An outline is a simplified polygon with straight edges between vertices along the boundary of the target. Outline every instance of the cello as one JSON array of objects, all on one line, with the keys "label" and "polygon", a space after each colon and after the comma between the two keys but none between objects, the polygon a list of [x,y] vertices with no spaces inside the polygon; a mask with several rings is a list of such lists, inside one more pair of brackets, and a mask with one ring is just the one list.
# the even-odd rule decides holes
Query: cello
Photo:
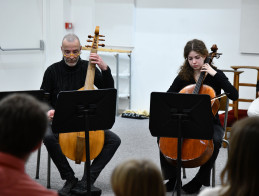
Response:
[{"label": "cello", "polygon": [[[70,159],[75,161],[76,164],[80,164],[82,161],[86,162],[85,139],[85,132],[83,131],[81,132],[77,132],[65,133],[59,134],[59,143],[62,151],[64,155]],[[97,130],[95,131],[90,131],[89,134],[90,161],[96,158],[100,153],[103,147],[104,143],[104,131],[102,130]],[[87,72],[84,87],[83,87],[78,90],[94,90],[94,81],[96,65],[92,63],[91,64],[91,59],[88,64]],[[103,35],[99,35],[99,26],[97,26],[95,30],[95,35],[93,36],[89,35],[88,38],[93,38],[93,40],[87,40],[88,42],[92,42],[91,51],[91,53],[97,53],[98,46],[100,46],[104,47],[104,44],[99,44],[99,41],[104,41],[103,39],[99,39],[99,37],[104,37]],[[89,47],[91,46],[87,46],[85,47]]]},{"label": "cello", "polygon": [[[213,145],[213,140],[183,139],[182,144],[182,166],[185,168],[189,168],[198,167],[206,163],[212,155],[214,146]],[[211,103],[212,111],[213,115],[215,116],[219,108],[219,101],[216,97],[216,93],[212,87],[202,84],[205,77],[205,72],[201,72],[198,80],[196,84],[192,84],[187,86],[182,89],[179,93],[194,94],[206,94],[210,95],[211,99]],[[177,145],[178,141],[177,138],[173,138],[161,137],[159,141],[159,147],[161,152],[165,157],[171,164],[176,165],[177,163]],[[214,57],[218,58],[222,54],[217,53],[218,47],[214,44],[211,48],[212,51],[206,59],[204,63],[208,63],[211,64]]]}]

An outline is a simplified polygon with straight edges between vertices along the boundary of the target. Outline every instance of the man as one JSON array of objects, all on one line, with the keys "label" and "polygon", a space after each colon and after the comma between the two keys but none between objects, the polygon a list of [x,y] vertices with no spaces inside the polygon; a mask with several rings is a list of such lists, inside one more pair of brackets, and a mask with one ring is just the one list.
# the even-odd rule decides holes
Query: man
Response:
[{"label": "man", "polygon": [[28,159],[31,153],[41,146],[42,140],[47,128],[47,123],[48,121],[46,113],[47,109],[46,105],[41,103],[31,96],[23,94],[13,94],[6,97],[0,101],[0,196],[11,196],[15,195],[24,196],[58,196],[56,192],[48,190],[47,189],[31,179],[25,172],[25,163]]},{"label": "man", "polygon": [[[45,72],[41,88],[50,93],[50,103],[53,109],[48,112],[49,119],[52,119],[55,111],[55,107],[58,93],[61,91],[72,90],[77,90],[84,86],[88,64],[88,61],[80,59],[81,47],[79,39],[75,34],[68,34],[63,39],[61,49],[63,56],[62,60],[49,66]],[[66,158],[62,152],[58,140],[58,134],[54,134],[50,128],[43,141],[54,163],[57,167],[60,173],[62,179],[66,180],[63,188],[59,190],[59,193],[64,195],[71,192],[79,194],[85,194],[87,189],[86,184],[86,177],[85,173],[79,183],[76,177]],[[93,161],[90,169],[91,173],[90,174],[91,184],[93,185],[102,170],[111,159],[115,153],[121,142],[120,138],[114,133],[109,130],[105,130],[105,142],[101,152]],[[95,78],[94,83],[97,88],[101,89],[110,88],[114,88],[114,81],[110,69],[106,63],[101,59],[99,55],[91,53],[90,56],[91,63],[97,64],[101,71],[96,68],[95,73]]]}]

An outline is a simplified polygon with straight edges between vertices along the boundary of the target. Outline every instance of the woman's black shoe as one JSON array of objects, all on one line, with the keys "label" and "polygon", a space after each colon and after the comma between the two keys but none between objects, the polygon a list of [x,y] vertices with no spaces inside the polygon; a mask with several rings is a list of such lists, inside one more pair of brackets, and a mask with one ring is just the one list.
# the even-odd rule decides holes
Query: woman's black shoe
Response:
[{"label": "woman's black shoe", "polygon": [[166,184],[165,183],[166,191],[166,192],[170,192],[173,191],[176,184],[176,179],[172,178],[171,179],[170,178]]},{"label": "woman's black shoe", "polygon": [[182,187],[182,188],[186,193],[191,194],[199,192],[202,186],[202,184],[196,179],[198,178],[193,178],[192,180]]}]

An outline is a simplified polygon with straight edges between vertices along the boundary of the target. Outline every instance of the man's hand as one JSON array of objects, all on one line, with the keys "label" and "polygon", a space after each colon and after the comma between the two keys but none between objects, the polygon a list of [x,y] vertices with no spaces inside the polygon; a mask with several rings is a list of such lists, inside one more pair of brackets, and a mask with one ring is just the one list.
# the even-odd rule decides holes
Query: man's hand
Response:
[{"label": "man's hand", "polygon": [[47,112],[47,116],[49,120],[53,120],[54,115],[55,111],[55,110],[52,109]]},{"label": "man's hand", "polygon": [[91,63],[97,64],[99,68],[103,71],[104,71],[108,69],[108,66],[102,59],[99,55],[95,53],[91,53],[89,58],[91,61]]}]

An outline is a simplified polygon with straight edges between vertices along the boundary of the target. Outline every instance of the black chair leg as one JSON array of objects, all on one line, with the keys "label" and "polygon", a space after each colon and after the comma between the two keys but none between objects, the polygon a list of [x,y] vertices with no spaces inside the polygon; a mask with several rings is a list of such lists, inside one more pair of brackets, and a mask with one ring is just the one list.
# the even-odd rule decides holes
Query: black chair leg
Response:
[{"label": "black chair leg", "polygon": [[35,179],[39,179],[39,174],[40,162],[41,148],[42,147],[39,147],[37,155],[37,160],[36,173]]},{"label": "black chair leg", "polygon": [[[212,187],[215,187],[215,180],[216,176],[215,178],[216,168],[216,163],[215,165],[216,161],[213,166],[212,173]],[[223,139],[223,144],[224,142],[227,148],[227,153],[229,153],[229,142],[227,140]]]},{"label": "black chair leg", "polygon": [[51,159],[49,154],[48,155],[47,171],[47,188],[51,188],[50,182],[51,170]]},{"label": "black chair leg", "polygon": [[[47,188],[51,188],[50,182],[51,170],[51,159],[49,154],[48,153],[47,168]],[[40,164],[41,148],[42,147],[39,147],[37,155],[37,161],[36,170],[36,174],[35,179],[39,179],[39,174]]]},{"label": "black chair leg", "polygon": [[183,170],[183,178],[186,179],[186,171],[184,167]]},{"label": "black chair leg", "polygon": [[214,163],[212,171],[212,187],[215,187],[215,172],[216,168],[215,167],[215,163]]}]

